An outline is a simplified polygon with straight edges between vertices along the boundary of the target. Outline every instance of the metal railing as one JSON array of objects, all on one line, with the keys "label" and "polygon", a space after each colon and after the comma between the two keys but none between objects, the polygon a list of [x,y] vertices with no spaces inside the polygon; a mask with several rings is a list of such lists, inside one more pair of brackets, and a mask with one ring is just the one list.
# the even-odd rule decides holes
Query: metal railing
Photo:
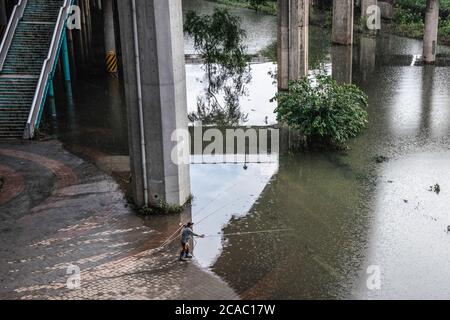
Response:
[{"label": "metal railing", "polygon": [[22,18],[27,4],[27,0],[20,0],[17,5],[15,5],[8,24],[7,28],[0,46],[0,71],[2,70],[9,50],[15,33],[17,27],[19,22]]},{"label": "metal railing", "polygon": [[63,5],[60,9],[57,21],[55,27],[48,55],[43,64],[30,111],[24,134],[24,139],[33,139],[36,127],[39,121],[41,110],[43,107],[48,90],[48,84],[56,64],[65,30],[70,7],[72,6],[73,0],[65,0]]}]

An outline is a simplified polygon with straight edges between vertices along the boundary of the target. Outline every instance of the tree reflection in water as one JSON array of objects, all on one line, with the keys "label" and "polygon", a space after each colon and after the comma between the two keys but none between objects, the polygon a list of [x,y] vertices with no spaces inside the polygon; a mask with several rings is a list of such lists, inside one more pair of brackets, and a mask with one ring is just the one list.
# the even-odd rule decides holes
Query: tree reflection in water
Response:
[{"label": "tree reflection in water", "polygon": [[189,114],[189,121],[194,122],[200,121],[205,125],[230,126],[236,126],[248,121],[248,114],[241,111],[240,104],[240,98],[248,95],[247,85],[251,80],[251,69],[249,63],[245,67],[239,68],[229,68],[218,65],[205,65],[206,72],[205,77],[206,87],[203,94],[197,97],[197,110]]}]

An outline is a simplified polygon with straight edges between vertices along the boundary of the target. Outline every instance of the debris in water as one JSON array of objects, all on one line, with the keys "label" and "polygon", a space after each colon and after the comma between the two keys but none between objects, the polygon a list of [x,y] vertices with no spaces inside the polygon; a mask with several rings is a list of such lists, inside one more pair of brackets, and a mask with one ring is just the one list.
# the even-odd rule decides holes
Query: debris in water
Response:
[{"label": "debris in water", "polygon": [[390,180],[386,181],[391,184],[395,181]]},{"label": "debris in water", "polygon": [[429,190],[427,191],[434,192],[437,194],[439,194],[441,190],[440,186],[437,182],[434,186],[430,186]]},{"label": "debris in water", "polygon": [[404,201],[403,199],[404,203],[408,203],[408,200],[404,199]]},{"label": "debris in water", "polygon": [[389,161],[389,158],[385,156],[379,155],[374,158],[376,163],[380,164],[385,162]]},{"label": "debris in water", "polygon": [[450,232],[450,224],[447,228],[447,232]]}]

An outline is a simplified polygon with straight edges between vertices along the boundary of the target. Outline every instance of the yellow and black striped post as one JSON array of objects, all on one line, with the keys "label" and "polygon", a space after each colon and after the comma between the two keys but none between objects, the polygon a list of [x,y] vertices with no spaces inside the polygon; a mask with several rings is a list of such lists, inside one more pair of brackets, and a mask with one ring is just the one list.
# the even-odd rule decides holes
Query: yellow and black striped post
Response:
[{"label": "yellow and black striped post", "polygon": [[106,56],[106,68],[108,73],[117,73],[118,69],[118,65],[116,53],[113,51],[109,51]]}]

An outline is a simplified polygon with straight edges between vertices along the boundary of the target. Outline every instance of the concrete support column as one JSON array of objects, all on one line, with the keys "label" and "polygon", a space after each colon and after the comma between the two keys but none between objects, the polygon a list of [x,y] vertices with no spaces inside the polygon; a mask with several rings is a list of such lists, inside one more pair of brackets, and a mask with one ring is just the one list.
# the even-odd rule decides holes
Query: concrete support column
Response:
[{"label": "concrete support column", "polygon": [[69,57],[68,40],[67,33],[68,32],[64,33],[62,45],[61,50],[62,67],[64,76],[64,80],[67,82],[71,82],[71,74]]},{"label": "concrete support column", "polygon": [[90,54],[90,46],[88,30],[89,29],[87,19],[87,1],[85,0],[79,0],[79,4],[81,12],[81,37],[83,54],[85,58],[85,64],[89,58]]},{"label": "concrete support column", "polygon": [[288,90],[289,74],[289,0],[278,0],[278,54],[277,52],[278,60],[278,88],[281,90]]},{"label": "concrete support column", "polygon": [[305,76],[308,74],[308,67],[309,22],[309,0],[290,0],[290,21],[289,66],[289,80],[296,80]]},{"label": "concrete support column", "polygon": [[351,45],[353,42],[353,31],[354,9],[354,0],[333,0],[333,11],[332,34],[332,41],[337,44],[346,45]]},{"label": "concrete support column", "polygon": [[6,26],[8,22],[8,20],[6,8],[6,0],[0,0],[0,26]]},{"label": "concrete support column", "polygon": [[7,12],[6,9],[6,0],[0,0],[0,42],[2,39],[2,37],[6,29],[8,22]]},{"label": "concrete support column", "polygon": [[117,59],[116,52],[115,29],[114,17],[113,4],[113,0],[102,0],[102,5],[104,24],[104,33],[106,68],[107,72],[112,73],[117,73]]},{"label": "concrete support column", "polygon": [[89,45],[89,50],[91,49],[92,39],[92,26],[91,7],[91,1],[89,0],[85,0],[85,12],[86,18],[87,36],[88,34],[87,38]]},{"label": "concrete support column", "polygon": [[[130,0],[117,2],[119,15],[121,43],[123,53],[124,81],[126,96],[130,143],[130,157],[134,196],[134,200],[139,207],[145,205],[146,199],[155,204],[164,201],[170,204],[184,204],[190,196],[189,145],[189,138],[171,140],[176,129],[188,130],[186,91],[182,6],[182,0]],[[175,151],[177,145],[188,149],[183,149],[187,154],[187,161],[182,161],[183,155]]]},{"label": "concrete support column", "polygon": [[427,4],[425,18],[425,25],[423,45],[423,59],[425,63],[434,63],[436,58],[436,51],[438,30],[439,12],[439,0],[427,0]]}]

